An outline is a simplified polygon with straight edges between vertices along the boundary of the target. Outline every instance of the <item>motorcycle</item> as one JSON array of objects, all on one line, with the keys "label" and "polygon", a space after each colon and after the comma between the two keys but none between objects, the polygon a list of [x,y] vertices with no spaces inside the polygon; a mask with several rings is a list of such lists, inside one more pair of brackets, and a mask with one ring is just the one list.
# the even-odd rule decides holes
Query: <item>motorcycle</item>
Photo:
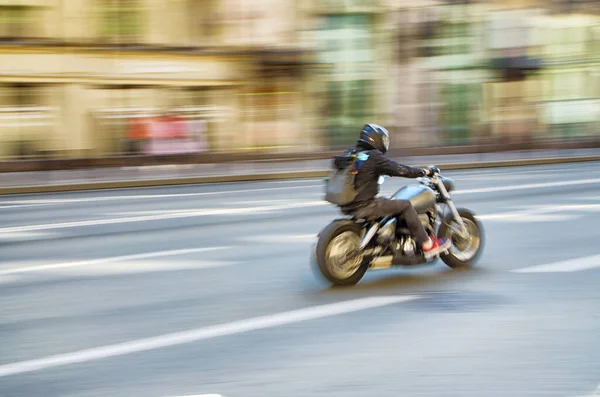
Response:
[{"label": "motorcycle", "polygon": [[[394,266],[410,267],[435,263],[439,257],[448,266],[453,269],[473,267],[481,255],[484,243],[484,233],[483,226],[471,210],[456,207],[450,194],[456,186],[451,178],[444,177],[437,166],[429,166],[430,176],[417,178],[418,183],[402,187],[392,195],[391,199],[409,200],[417,212],[418,216],[429,235],[448,238],[451,242],[450,248],[438,256],[427,259],[414,239],[404,221],[392,216],[369,219],[358,219],[352,216],[334,220],[317,235],[318,239],[312,250],[312,261],[322,276],[332,284],[343,286],[356,285],[363,277],[368,270],[388,269]],[[378,183],[383,184],[386,177],[381,177]]]}]

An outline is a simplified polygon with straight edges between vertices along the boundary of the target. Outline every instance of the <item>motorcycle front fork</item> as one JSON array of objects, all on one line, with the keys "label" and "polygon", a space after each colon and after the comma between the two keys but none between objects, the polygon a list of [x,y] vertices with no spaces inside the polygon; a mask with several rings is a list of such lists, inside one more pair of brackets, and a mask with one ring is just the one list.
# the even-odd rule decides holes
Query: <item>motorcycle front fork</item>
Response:
[{"label": "motorcycle front fork", "polygon": [[[456,207],[444,185],[441,180],[436,180],[437,185],[446,203],[450,209],[453,216],[461,229],[457,230],[460,237],[464,238],[468,237],[468,232],[464,223]],[[444,219],[442,216],[442,221]]]},{"label": "motorcycle front fork", "polygon": [[[447,200],[446,204],[447,204],[453,217],[456,221],[458,225],[458,228],[449,223],[448,226],[452,231],[455,234],[462,238],[468,238],[468,232],[462,218],[459,214],[454,204],[451,200]],[[440,224],[445,221],[445,213],[438,205],[438,215],[440,220]]]}]

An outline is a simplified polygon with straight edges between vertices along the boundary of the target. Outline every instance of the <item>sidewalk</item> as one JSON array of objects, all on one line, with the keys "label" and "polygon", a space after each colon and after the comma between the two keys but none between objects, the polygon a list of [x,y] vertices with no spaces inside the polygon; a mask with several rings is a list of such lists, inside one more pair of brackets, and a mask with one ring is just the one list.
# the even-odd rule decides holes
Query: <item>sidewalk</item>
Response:
[{"label": "sidewalk", "polygon": [[[331,160],[308,160],[289,162],[259,162],[179,165],[109,168],[101,168],[67,171],[54,171],[7,173],[0,173],[0,194],[32,193],[40,192],[116,188],[198,183],[222,182],[321,177],[327,175]],[[577,149],[542,151],[522,151],[457,155],[444,155],[420,157],[403,157],[394,159],[405,164],[422,167],[431,164],[437,165],[442,171],[450,169],[463,169],[487,167],[530,165],[585,161],[600,161],[600,148],[596,149]]]}]

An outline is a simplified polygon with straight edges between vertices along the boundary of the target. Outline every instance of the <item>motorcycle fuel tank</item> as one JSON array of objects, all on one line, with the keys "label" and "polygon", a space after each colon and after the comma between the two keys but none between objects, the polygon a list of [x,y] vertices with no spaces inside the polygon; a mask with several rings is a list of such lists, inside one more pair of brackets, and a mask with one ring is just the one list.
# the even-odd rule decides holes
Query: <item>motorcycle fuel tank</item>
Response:
[{"label": "motorcycle fuel tank", "polygon": [[399,200],[409,200],[417,212],[417,213],[421,213],[425,212],[436,204],[436,196],[434,192],[431,188],[421,185],[408,185],[398,190],[392,197]]}]

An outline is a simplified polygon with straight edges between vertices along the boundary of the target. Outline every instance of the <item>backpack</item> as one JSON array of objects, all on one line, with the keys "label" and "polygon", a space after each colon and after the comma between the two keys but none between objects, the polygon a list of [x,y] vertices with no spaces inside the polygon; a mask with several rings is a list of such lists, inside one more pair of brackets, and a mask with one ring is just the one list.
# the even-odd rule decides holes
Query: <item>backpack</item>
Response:
[{"label": "backpack", "polygon": [[355,184],[355,178],[362,163],[368,159],[368,154],[364,153],[357,154],[355,149],[347,152],[342,156],[335,156],[334,161],[334,169],[329,176],[326,183],[325,192],[325,200],[335,205],[342,206],[352,203],[364,187],[356,189]]}]

